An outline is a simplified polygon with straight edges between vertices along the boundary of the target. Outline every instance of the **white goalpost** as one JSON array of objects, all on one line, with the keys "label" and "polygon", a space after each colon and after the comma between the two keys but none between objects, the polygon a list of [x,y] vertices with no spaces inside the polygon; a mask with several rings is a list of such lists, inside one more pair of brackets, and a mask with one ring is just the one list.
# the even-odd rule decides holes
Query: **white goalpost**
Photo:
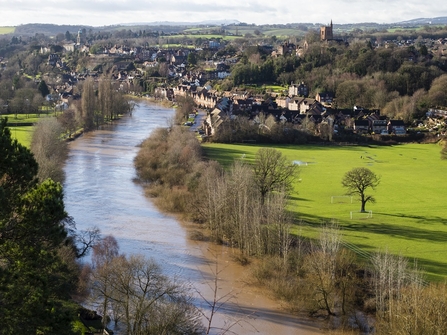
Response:
[{"label": "white goalpost", "polygon": [[[336,201],[339,203],[341,202],[345,202],[345,203],[350,201],[351,205],[353,202],[353,196],[350,196],[346,195],[344,196],[331,196],[331,204],[333,204],[335,200]],[[338,198],[338,202],[337,200]]]},{"label": "white goalpost", "polygon": [[359,218],[367,218],[365,219],[371,218],[373,217],[373,213],[372,210],[369,210],[364,212],[356,211],[350,211],[350,219],[353,219],[354,216],[358,217],[358,215],[354,215],[354,214],[358,214],[363,215]]}]

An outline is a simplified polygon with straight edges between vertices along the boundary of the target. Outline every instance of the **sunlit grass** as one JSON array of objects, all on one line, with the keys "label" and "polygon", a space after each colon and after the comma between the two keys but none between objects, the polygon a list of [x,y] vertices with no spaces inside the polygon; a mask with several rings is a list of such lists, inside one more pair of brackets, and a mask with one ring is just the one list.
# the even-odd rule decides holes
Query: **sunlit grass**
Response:
[{"label": "sunlit grass", "polygon": [[0,35],[5,34],[7,34],[14,33],[15,29],[15,27],[5,26],[1,27],[0,28]]},{"label": "sunlit grass", "polygon": [[18,126],[16,127],[10,127],[11,135],[13,139],[17,139],[19,143],[29,148],[30,147],[31,139],[34,128],[33,126]]},{"label": "sunlit grass", "polygon": [[[300,175],[295,184],[289,208],[299,222],[304,223],[293,228],[294,233],[310,237],[316,237],[318,233],[317,228],[326,222],[335,222],[342,228],[345,240],[355,248],[368,253],[386,249],[396,254],[402,253],[412,261],[416,259],[430,279],[441,280],[447,276],[447,212],[445,206],[447,183],[445,176],[447,169],[447,162],[440,159],[440,146],[433,144],[406,144],[408,145],[384,146],[276,146],[289,160],[300,164]],[[355,167],[367,167],[380,176],[381,182],[376,191],[372,192],[378,202],[374,204],[367,203],[366,210],[372,210],[373,218],[358,213],[361,204],[355,197],[352,204],[345,198],[336,198],[331,204],[331,197],[345,195],[341,182],[344,173]],[[250,163],[260,146],[250,145],[238,145],[204,144],[205,153],[212,159],[216,159],[227,167],[237,158]],[[354,218],[350,219],[350,211],[354,212]]]}]

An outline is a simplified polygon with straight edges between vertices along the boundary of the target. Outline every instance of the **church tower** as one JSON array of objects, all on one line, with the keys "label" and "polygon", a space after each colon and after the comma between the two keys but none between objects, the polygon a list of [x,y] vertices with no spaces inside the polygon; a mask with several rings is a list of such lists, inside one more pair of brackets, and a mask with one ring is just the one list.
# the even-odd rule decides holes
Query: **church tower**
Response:
[{"label": "church tower", "polygon": [[329,26],[324,26],[320,27],[320,40],[325,41],[334,39],[333,38],[333,24],[331,19],[331,22]]},{"label": "church tower", "polygon": [[80,30],[78,30],[77,39],[77,45],[80,45],[81,43],[81,37],[82,31]]}]

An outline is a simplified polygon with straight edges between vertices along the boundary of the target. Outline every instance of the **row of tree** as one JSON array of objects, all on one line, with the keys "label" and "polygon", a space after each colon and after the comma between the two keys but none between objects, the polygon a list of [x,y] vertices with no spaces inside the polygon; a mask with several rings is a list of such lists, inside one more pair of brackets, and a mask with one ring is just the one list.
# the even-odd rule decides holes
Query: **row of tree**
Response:
[{"label": "row of tree", "polygon": [[[200,146],[193,133],[175,125],[169,129],[158,129],[143,143],[135,161],[136,168],[141,179],[150,183],[148,193],[163,199],[157,201],[167,209],[173,211],[187,213],[189,217],[206,225],[214,239],[239,248],[247,255],[280,254],[286,256],[290,241],[288,234],[290,219],[285,210],[287,196],[291,189],[292,181],[297,175],[297,166],[289,164],[279,151],[272,149],[261,149],[258,153],[253,167],[241,162],[235,163],[227,173],[214,162],[206,162],[202,160]],[[194,211],[188,210],[195,207]]]}]

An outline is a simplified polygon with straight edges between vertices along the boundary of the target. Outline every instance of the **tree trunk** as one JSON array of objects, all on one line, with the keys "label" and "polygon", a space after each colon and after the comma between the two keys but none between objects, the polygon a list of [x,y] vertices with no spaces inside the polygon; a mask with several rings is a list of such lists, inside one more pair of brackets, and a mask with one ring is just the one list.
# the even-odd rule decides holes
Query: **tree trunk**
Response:
[{"label": "tree trunk", "polygon": [[366,203],[366,201],[364,196],[362,193],[361,198],[361,211],[362,213],[367,211],[365,209]]}]

